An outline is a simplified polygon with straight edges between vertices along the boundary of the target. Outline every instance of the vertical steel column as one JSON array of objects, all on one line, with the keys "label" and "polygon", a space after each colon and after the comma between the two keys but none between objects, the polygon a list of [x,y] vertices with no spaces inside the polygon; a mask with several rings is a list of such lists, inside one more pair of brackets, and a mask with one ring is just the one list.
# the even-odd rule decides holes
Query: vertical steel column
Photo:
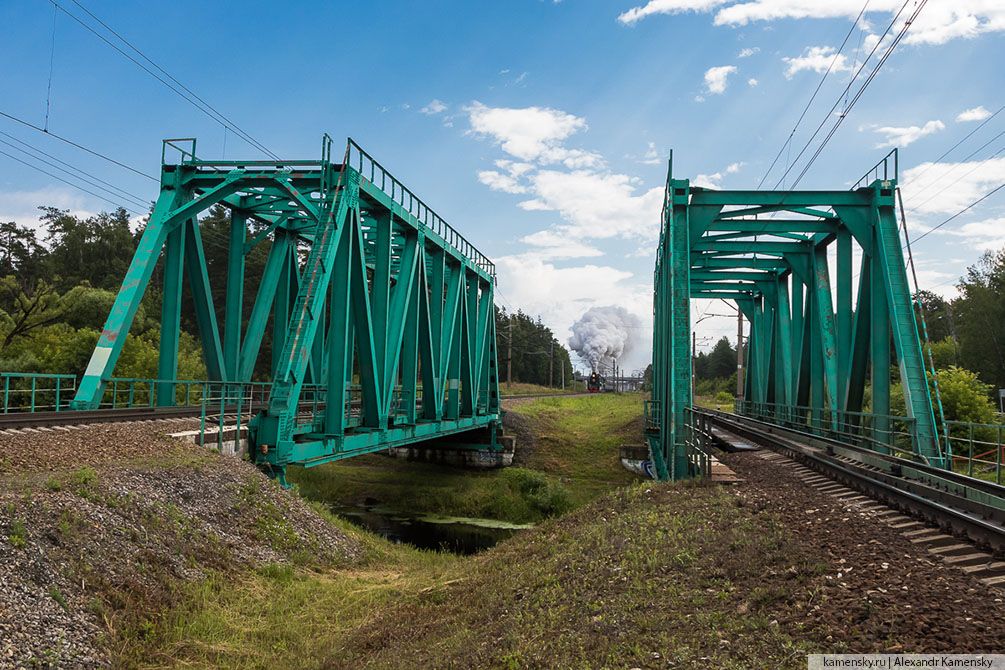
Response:
[{"label": "vertical steel column", "polygon": [[228,379],[240,382],[240,351],[242,330],[244,287],[245,251],[247,216],[242,211],[233,211],[231,215],[231,225],[229,238],[224,331],[224,359]]},{"label": "vertical steel column", "polygon": [[184,257],[186,226],[176,226],[167,237],[164,252],[161,322],[161,330],[158,355],[158,376],[159,381],[155,386],[156,406],[173,406],[175,402],[175,385],[173,381],[177,378],[178,364],[178,351],[181,328],[180,316],[181,312],[181,301],[184,273]]}]

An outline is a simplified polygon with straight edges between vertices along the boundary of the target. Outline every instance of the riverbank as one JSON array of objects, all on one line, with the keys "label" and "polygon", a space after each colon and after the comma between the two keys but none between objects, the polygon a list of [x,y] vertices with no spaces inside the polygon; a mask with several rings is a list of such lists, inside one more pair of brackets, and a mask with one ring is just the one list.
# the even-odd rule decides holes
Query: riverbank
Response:
[{"label": "riverbank", "polygon": [[610,488],[629,484],[638,479],[621,466],[618,448],[622,443],[642,443],[642,396],[635,394],[601,394],[575,397],[549,397],[509,402],[503,426],[518,439],[514,467],[483,472],[396,459],[381,455],[362,456],[307,469],[291,468],[287,476],[305,498],[325,503],[378,505],[412,513],[487,518],[520,524],[537,522],[583,505]]}]

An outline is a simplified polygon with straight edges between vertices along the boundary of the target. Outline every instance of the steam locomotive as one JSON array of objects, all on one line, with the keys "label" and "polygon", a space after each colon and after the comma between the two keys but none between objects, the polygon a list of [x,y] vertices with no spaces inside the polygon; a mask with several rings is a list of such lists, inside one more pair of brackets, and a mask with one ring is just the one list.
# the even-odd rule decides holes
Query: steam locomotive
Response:
[{"label": "steam locomotive", "polygon": [[600,392],[604,385],[604,378],[596,372],[592,372],[588,379],[587,388],[590,393],[595,393]]}]

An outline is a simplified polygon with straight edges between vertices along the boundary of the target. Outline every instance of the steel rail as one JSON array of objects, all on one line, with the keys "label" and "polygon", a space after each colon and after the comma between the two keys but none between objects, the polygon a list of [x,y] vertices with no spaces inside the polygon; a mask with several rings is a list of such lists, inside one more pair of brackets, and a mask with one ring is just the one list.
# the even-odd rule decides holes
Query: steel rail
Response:
[{"label": "steel rail", "polygon": [[1000,554],[1005,551],[1005,486],[968,477],[899,457],[876,452],[774,424],[714,410],[695,408],[696,412],[703,414],[715,425],[768,448],[779,451],[830,478],[845,484],[883,502],[936,524]]}]

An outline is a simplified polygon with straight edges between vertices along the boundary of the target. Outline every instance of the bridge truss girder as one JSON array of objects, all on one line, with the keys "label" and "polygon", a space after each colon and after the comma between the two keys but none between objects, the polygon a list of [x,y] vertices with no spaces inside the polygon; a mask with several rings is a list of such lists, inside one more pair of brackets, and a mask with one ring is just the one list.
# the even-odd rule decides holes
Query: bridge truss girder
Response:
[{"label": "bridge truss girder", "polygon": [[[895,213],[896,179],[882,179],[851,191],[723,191],[694,187],[669,173],[654,278],[653,402],[660,408],[650,420],[648,439],[657,473],[661,478],[674,479],[690,476],[685,446],[686,413],[691,404],[690,299],[697,298],[732,300],[751,324],[746,354],[745,401],[782,407],[807,407],[836,424],[840,413],[862,413],[866,384],[872,381],[872,443],[891,443],[889,366],[898,365],[909,419],[913,421],[912,447],[917,457],[939,464],[943,462]],[[857,295],[853,296],[853,260],[859,256]]]},{"label": "bridge truss girder", "polygon": [[[156,264],[163,255],[163,291],[157,405],[175,404],[183,279],[188,278],[208,377],[230,393],[251,380],[271,314],[273,325],[272,386],[267,408],[252,420],[250,441],[257,464],[281,477],[288,464],[311,465],[384,448],[474,430],[486,431],[494,447],[499,407],[494,309],[495,266],[350,140],[343,163],[331,162],[331,142],[326,136],[322,160],[285,162],[197,161],[194,141],[178,165],[164,164],[160,194],[74,400],[76,409],[97,408]],[[197,216],[219,203],[231,210],[223,330],[221,338]],[[263,277],[242,333],[246,254],[267,238],[271,243]],[[258,226],[249,240],[249,220]]]}]

